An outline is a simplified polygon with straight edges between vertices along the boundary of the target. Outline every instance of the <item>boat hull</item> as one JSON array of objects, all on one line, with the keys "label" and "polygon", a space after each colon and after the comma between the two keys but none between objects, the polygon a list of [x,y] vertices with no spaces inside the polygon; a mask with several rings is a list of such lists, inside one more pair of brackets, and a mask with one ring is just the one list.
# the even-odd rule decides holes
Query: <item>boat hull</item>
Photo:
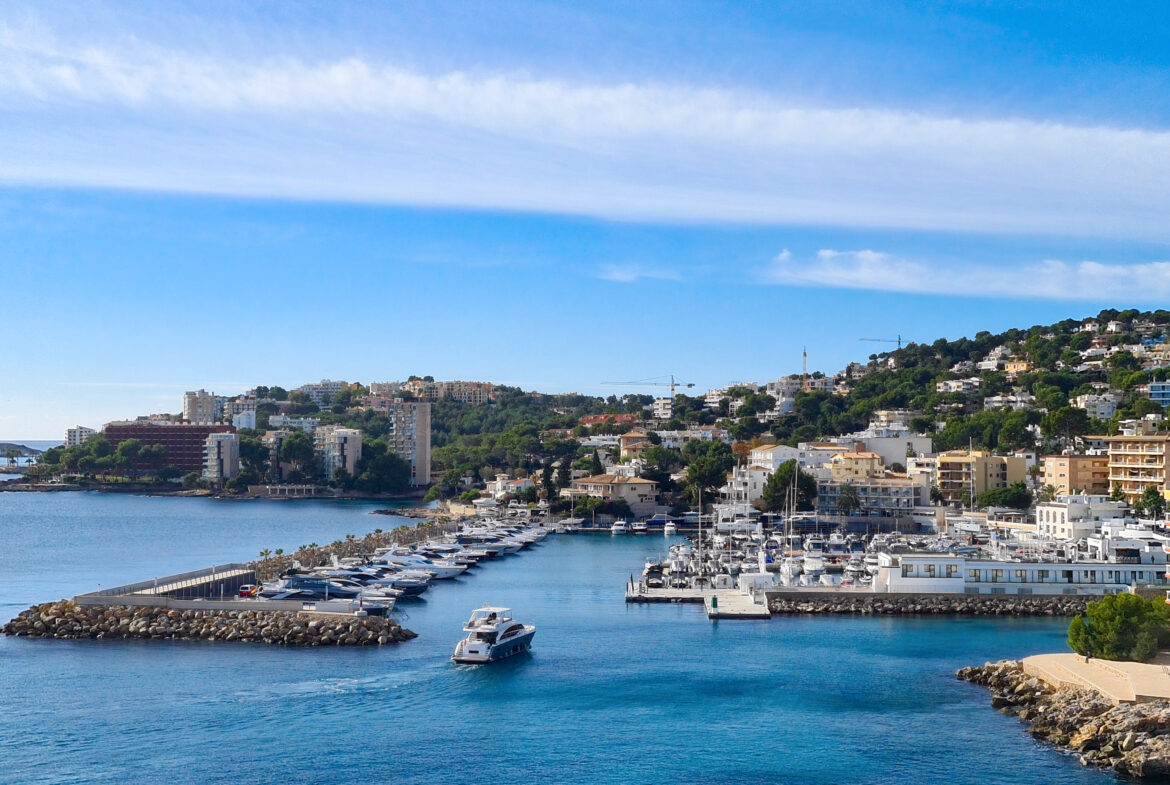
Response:
[{"label": "boat hull", "polygon": [[496,662],[529,651],[536,629],[531,629],[506,641],[501,642],[490,647],[486,653],[462,652],[457,648],[456,652],[451,658],[454,663],[465,665],[481,665]]}]

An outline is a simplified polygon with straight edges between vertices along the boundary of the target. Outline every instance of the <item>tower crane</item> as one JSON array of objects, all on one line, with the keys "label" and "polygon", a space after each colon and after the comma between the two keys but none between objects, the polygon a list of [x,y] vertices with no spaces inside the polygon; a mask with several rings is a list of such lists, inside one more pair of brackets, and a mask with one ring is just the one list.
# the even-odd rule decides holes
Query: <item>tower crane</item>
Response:
[{"label": "tower crane", "polygon": [[653,387],[670,387],[669,408],[667,418],[673,414],[673,404],[677,388],[695,388],[695,383],[681,381],[673,374],[652,378],[626,382],[602,382],[603,385],[612,386]]},{"label": "tower crane", "polygon": [[904,339],[900,334],[894,339],[888,339],[864,337],[859,339],[861,341],[885,343],[893,343],[897,344],[897,348],[901,350]]}]

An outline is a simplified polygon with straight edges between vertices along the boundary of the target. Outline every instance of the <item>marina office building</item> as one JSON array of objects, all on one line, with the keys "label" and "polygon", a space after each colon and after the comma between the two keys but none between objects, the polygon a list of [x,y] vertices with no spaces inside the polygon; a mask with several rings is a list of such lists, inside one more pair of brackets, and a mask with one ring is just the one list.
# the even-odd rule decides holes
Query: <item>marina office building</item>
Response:
[{"label": "marina office building", "polygon": [[1100,595],[1125,592],[1136,586],[1167,586],[1166,564],[1094,562],[1061,563],[972,560],[946,553],[917,553],[893,554],[882,552],[879,556],[879,570],[873,581],[873,591],[881,593],[910,593],[988,595]]}]

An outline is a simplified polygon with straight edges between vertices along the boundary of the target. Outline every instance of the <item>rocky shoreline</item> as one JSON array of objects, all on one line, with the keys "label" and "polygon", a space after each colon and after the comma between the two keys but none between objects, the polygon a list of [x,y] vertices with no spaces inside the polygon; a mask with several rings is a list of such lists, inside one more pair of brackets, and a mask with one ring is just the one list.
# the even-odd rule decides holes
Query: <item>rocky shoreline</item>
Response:
[{"label": "rocky shoreline", "polygon": [[963,668],[956,672],[956,678],[987,687],[992,691],[992,706],[1030,724],[1029,731],[1034,737],[1079,754],[1082,765],[1109,768],[1120,775],[1159,781],[1170,781],[1170,701],[1154,701],[1116,706],[1093,689],[1055,688],[1040,679],[1027,675],[1019,661],[1005,660],[976,667]]},{"label": "rocky shoreline", "polygon": [[877,594],[797,595],[771,594],[769,598],[769,608],[772,614],[847,614],[870,615],[963,615],[986,616],[1074,616],[1084,611],[1089,598],[1065,596],[969,595],[899,595]]},{"label": "rocky shoreline", "polygon": [[300,646],[364,646],[397,643],[417,637],[416,633],[402,627],[388,617],[362,617],[274,611],[179,610],[156,607],[107,606],[80,606],[70,600],[34,606],[22,612],[0,629],[4,635],[62,639],[141,639],[235,641]]}]

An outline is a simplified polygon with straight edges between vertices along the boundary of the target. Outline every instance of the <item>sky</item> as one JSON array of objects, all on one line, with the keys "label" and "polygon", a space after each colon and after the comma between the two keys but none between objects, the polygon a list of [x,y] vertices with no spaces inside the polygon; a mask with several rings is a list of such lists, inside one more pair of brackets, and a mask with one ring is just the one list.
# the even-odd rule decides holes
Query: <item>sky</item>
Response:
[{"label": "sky", "polygon": [[236,394],[257,384],[291,386],[326,378],[370,383],[416,375],[493,381],[546,392],[662,392],[604,384],[674,375],[700,390],[800,371],[803,346],[811,368],[831,372],[890,346],[860,338],[934,340],[1091,315],[1105,307],[1163,308],[1170,296],[1170,52],[1160,37],[1170,18],[1165,4],[808,2],[292,2],[20,3],[0,0],[0,316],[0,440],[61,438],[66,427],[179,409],[184,389]]}]

